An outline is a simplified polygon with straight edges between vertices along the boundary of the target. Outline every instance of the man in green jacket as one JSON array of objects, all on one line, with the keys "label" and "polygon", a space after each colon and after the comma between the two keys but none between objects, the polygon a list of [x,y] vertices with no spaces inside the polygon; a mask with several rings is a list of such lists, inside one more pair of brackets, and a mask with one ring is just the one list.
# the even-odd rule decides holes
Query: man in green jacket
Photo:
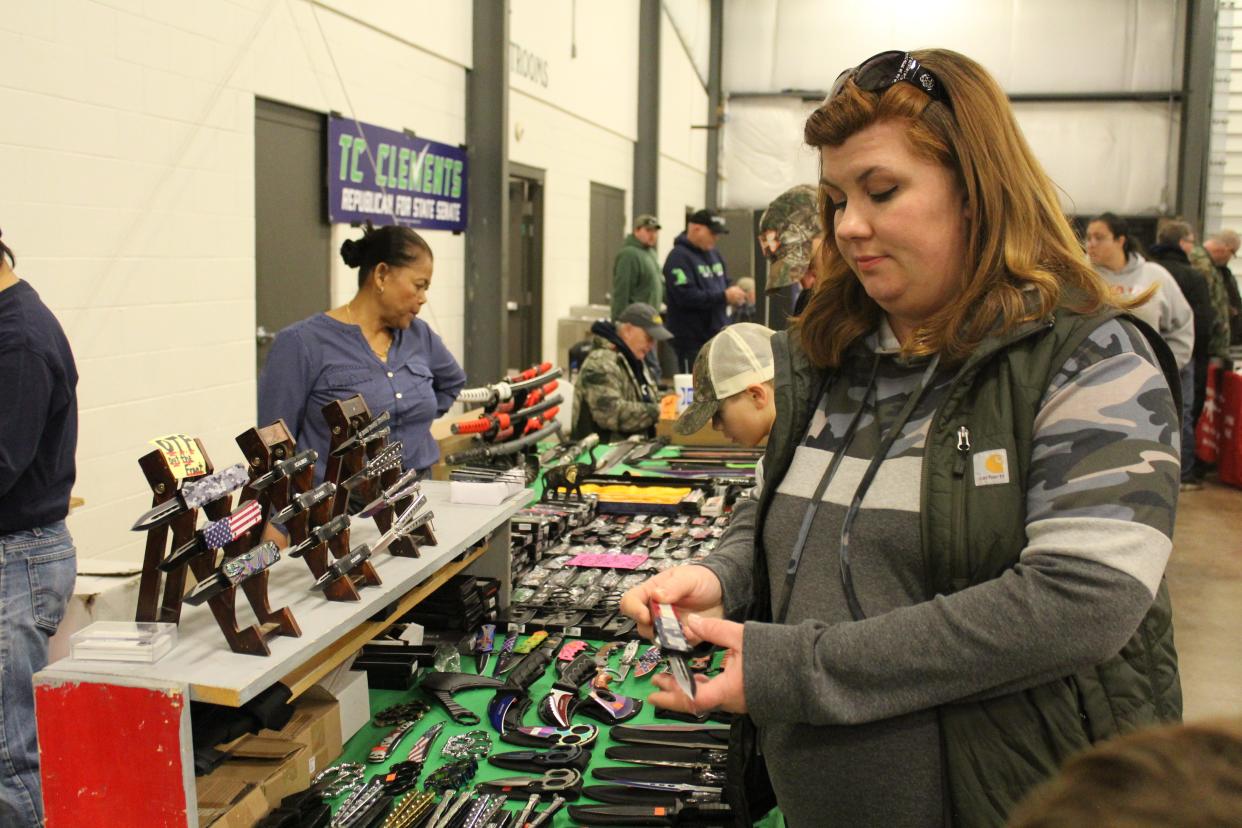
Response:
[{"label": "man in green jacket", "polygon": [[611,317],[615,322],[627,307],[635,303],[642,303],[652,306],[658,313],[662,306],[664,288],[660,265],[655,251],[661,227],[657,218],[651,215],[639,215],[635,222],[633,232],[627,236],[614,262],[611,302]]}]

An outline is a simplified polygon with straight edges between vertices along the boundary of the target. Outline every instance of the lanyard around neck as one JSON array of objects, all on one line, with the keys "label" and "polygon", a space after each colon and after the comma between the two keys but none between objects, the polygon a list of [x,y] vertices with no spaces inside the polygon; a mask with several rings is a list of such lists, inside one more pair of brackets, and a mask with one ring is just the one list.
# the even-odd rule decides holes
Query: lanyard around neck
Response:
[{"label": "lanyard around neck", "polygon": [[[931,358],[923,374],[919,385],[908,398],[894,421],[883,435],[879,445],[855,491],[842,524],[839,551],[841,579],[852,617],[857,621],[865,617],[854,590],[849,555],[850,530],[860,508],[863,499],[885,457],[931,383],[939,361],[939,354]],[[863,414],[875,390],[881,356],[877,355],[873,365],[864,396],[826,470],[820,480],[804,514],[786,571],[785,591],[779,612],[774,616],[776,623],[785,623],[799,566],[808,537],[824,493],[834,477],[855,436]]]}]

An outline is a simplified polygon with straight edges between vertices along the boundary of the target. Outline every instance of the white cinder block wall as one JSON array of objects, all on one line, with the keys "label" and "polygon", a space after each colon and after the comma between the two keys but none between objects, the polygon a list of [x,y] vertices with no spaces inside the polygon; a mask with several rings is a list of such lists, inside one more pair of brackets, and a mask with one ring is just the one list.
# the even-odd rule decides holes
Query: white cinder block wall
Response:
[{"label": "white cinder block wall", "polygon": [[[18,273],[35,287],[62,321],[79,363],[81,420],[76,493],[88,503],[69,518],[85,570],[102,565],[88,559],[141,561],[142,537],[126,530],[150,498],[136,461],[153,437],[176,431],[202,437],[217,467],[240,460],[233,438],[254,423],[254,101],[257,96],[319,112],[335,111],[448,143],[465,141],[466,74],[472,62],[470,3],[423,0],[160,0],[50,0],[40,3],[6,2],[0,25],[0,228],[18,256]],[[590,181],[631,192],[636,133],[638,0],[609,3],[512,0],[511,41],[543,62],[514,73],[511,90],[511,159],[546,171],[543,354],[554,355],[556,319],[588,297]],[[706,97],[692,63],[665,17],[663,34],[660,212],[666,216],[661,256],[679,230],[683,210],[703,202],[705,141]],[[425,317],[462,360],[465,235],[427,233],[436,254],[435,280]],[[355,288],[355,275],[332,252],[332,303],[346,302]],[[357,230],[333,227],[333,250]]]},{"label": "white cinder block wall", "polygon": [[658,248],[661,261],[667,256],[675,238],[684,228],[684,218],[686,209],[700,209],[705,205],[706,151],[708,130],[701,128],[710,122],[707,92],[692,60],[667,13],[662,17],[661,36],[661,90],[659,182],[659,210],[662,226]]},{"label": "white cinder block wall", "polygon": [[522,60],[510,62],[509,160],[545,171],[543,263],[543,313],[542,350],[544,359],[556,359],[556,319],[566,315],[570,307],[587,303],[589,291],[590,188],[592,181],[626,191],[627,216],[630,212],[637,116],[638,3],[634,0],[612,3],[575,3],[571,0],[512,0],[509,39]]},{"label": "white cinder block wall", "polygon": [[[614,3],[578,4],[574,14],[571,0],[512,0],[510,41],[525,54],[537,58],[533,71],[515,71],[511,61],[510,160],[546,171],[544,250],[543,358],[555,359],[556,320],[574,306],[587,303],[589,282],[590,183],[596,182],[626,191],[627,221],[632,222],[633,147],[637,131],[638,3],[634,0]],[[707,95],[666,13],[662,15],[659,210],[664,227],[658,249],[662,260],[682,226],[686,206],[701,207],[704,198],[706,131],[690,127],[707,123]]]},{"label": "white cinder block wall", "polygon": [[[0,227],[18,255],[18,273],[38,290],[61,320],[75,350],[81,377],[77,494],[88,502],[69,519],[82,558],[140,560],[142,537],[126,530],[151,499],[136,462],[151,438],[175,431],[202,437],[217,466],[238,460],[234,437],[254,422],[254,98],[261,96],[323,112],[335,110],[375,123],[406,125],[449,144],[464,141],[465,74],[471,48],[469,4],[406,0],[342,0],[314,5],[290,0],[196,0],[192,2],[54,0],[6,3],[0,22]],[[461,356],[464,239],[434,232],[437,270],[429,320]],[[334,270],[334,297],[348,297],[354,277],[341,266]]]}]

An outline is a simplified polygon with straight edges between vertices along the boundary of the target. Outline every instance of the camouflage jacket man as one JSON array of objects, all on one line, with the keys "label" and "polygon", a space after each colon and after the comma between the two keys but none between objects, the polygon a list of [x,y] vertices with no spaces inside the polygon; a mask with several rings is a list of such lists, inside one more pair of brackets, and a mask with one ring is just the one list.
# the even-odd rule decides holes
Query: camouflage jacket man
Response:
[{"label": "camouflage jacket man", "polygon": [[596,432],[602,442],[611,442],[635,434],[651,434],[659,417],[659,396],[644,367],[620,338],[613,322],[600,320],[593,325],[594,347],[583,363],[575,386],[573,439],[579,439]]},{"label": "camouflage jacket man", "polygon": [[[1048,479],[1030,480],[1037,433],[1035,422],[1046,392],[1071,354],[1111,355],[1124,337],[1112,311],[1088,316],[1060,312],[983,343],[950,377],[928,425],[917,492],[912,557],[929,600],[861,621],[824,626],[804,619],[807,600],[823,602],[840,587],[834,561],[827,562],[823,589],[809,579],[786,624],[773,624],[774,608],[794,588],[786,583],[785,557],[767,548],[789,516],[770,514],[782,498],[814,489],[815,480],[787,480],[811,424],[827,422],[818,402],[834,374],[814,368],[794,337],[775,335],[777,415],[764,458],[765,477],[758,504],[703,563],[721,578],[726,616],[746,620],[746,685],[750,716],[740,720],[739,744],[753,742],[758,724],[770,776],[779,796],[783,778],[814,786],[835,779],[849,791],[848,767],[838,765],[813,780],[815,763],[837,744],[854,745],[837,727],[906,722],[885,710],[853,710],[853,701],[927,693],[937,675],[953,683],[953,653],[930,644],[926,650],[930,671],[868,645],[888,632],[943,628],[929,622],[952,597],[987,583],[989,592],[975,592],[970,601],[1026,581],[1012,573],[1020,558],[1028,567],[1028,499],[1049,485]],[[1092,743],[1152,723],[1180,719],[1181,701],[1168,593],[1159,566],[1141,584],[1113,576],[1126,586],[1126,613],[1133,612],[1137,631],[1096,648],[1117,654],[1097,659],[1010,682],[970,677],[988,685],[977,692],[925,699],[933,724],[932,773],[943,781],[945,825],[1000,826],[1012,806],[1072,754]],[[1167,345],[1144,323],[1130,318],[1129,344],[1146,343],[1173,394],[1160,404],[1166,431],[1175,433],[1178,375]],[[848,678],[812,684],[789,665],[802,654],[825,652],[832,649],[830,676]],[[901,671],[912,683],[889,690],[862,683],[841,690],[862,672],[882,678]],[[1006,485],[991,485],[992,466],[971,461],[1000,451],[969,452],[1004,447]],[[982,624],[968,622],[968,613],[954,615],[962,629],[993,629],[985,614]],[[1166,502],[1158,511],[1170,537],[1172,509]],[[852,672],[856,643],[868,666],[859,673]],[[812,743],[801,752],[791,751],[785,743],[800,738]],[[804,825],[822,817],[822,801],[814,801],[821,811],[801,814]],[[1167,489],[1176,499],[1176,474],[1166,468]],[[730,765],[730,779],[746,779],[746,768]],[[888,744],[903,754],[910,747],[898,737]],[[839,705],[840,712],[820,716],[823,704]],[[1176,467],[1176,455],[1165,449],[1168,469]],[[1090,477],[1090,471],[1073,470],[1068,479]],[[971,646],[990,648],[984,633]],[[1091,337],[1109,330],[1102,347]],[[1081,637],[1095,630],[1070,630]]]},{"label": "camouflage jacket man", "polygon": [[1224,281],[1204,248],[1196,244],[1188,256],[1191,264],[1203,277],[1208,285],[1209,293],[1214,312],[1214,318],[1208,342],[1209,356],[1227,360],[1231,336],[1230,323],[1230,305],[1228,292]]}]

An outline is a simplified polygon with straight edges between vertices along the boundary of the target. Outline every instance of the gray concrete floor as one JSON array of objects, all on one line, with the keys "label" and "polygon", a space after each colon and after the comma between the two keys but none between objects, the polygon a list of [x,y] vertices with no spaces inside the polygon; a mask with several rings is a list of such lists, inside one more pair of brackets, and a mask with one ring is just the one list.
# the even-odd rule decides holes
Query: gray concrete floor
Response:
[{"label": "gray concrete floor", "polygon": [[1204,490],[1180,493],[1173,550],[1167,571],[1174,612],[1175,642],[1179,655],[1184,697],[1184,714],[1187,721],[1219,716],[1242,716],[1242,490],[1208,482]]}]

